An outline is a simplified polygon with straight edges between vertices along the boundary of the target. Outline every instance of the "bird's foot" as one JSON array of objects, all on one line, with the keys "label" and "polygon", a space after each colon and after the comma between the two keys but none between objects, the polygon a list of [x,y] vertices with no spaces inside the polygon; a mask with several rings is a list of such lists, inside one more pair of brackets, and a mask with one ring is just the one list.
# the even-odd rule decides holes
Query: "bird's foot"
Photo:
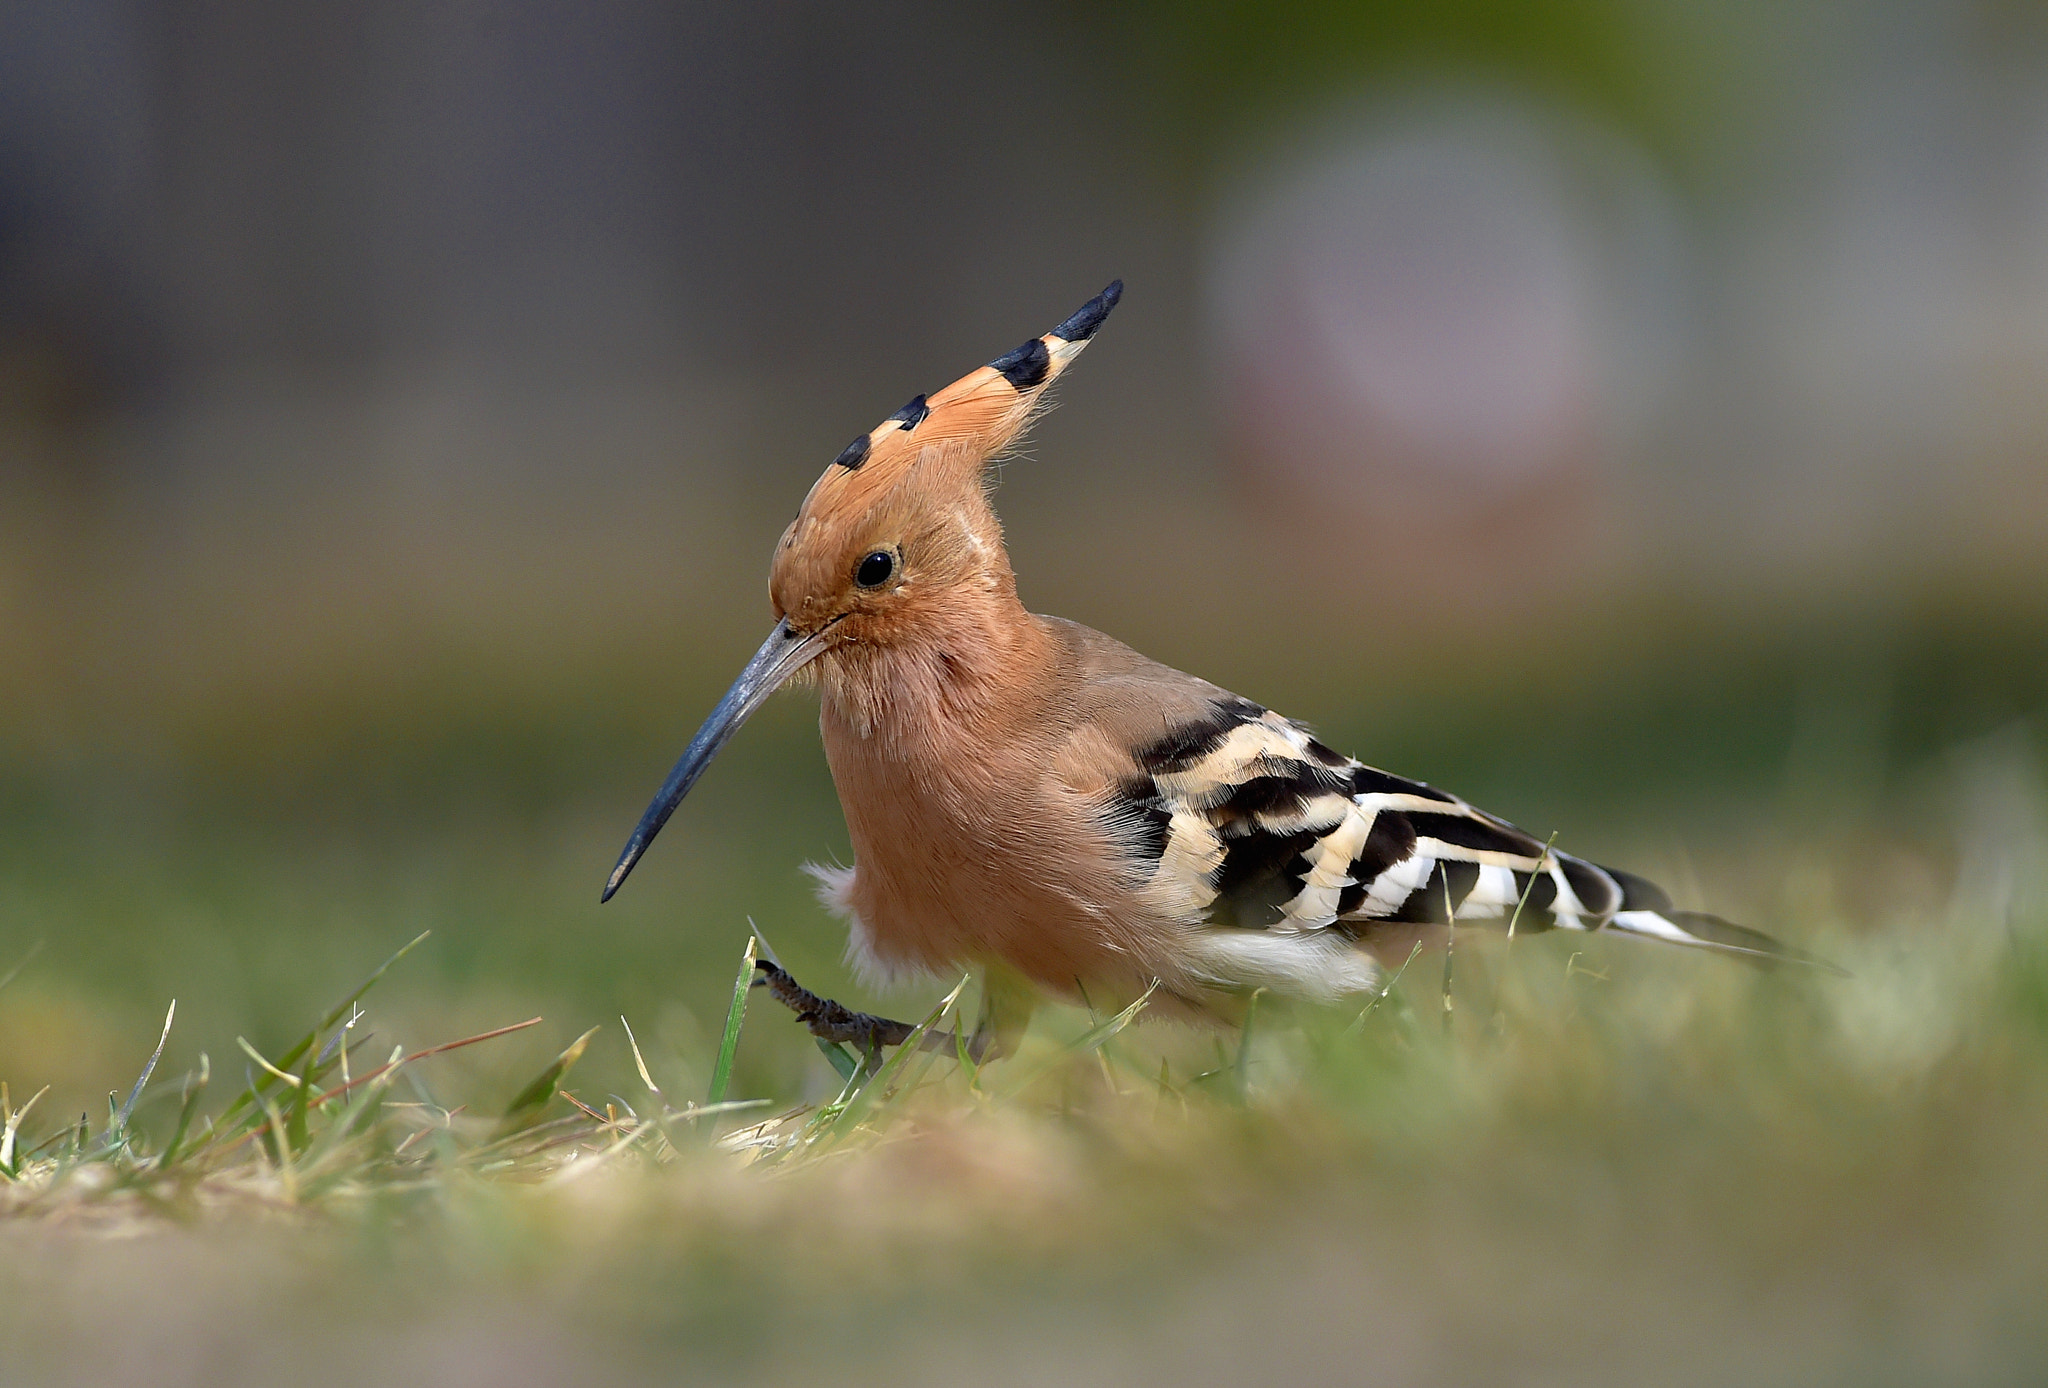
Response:
[{"label": "bird's foot", "polygon": [[[756,986],[765,986],[775,1000],[791,1010],[815,1038],[850,1046],[873,1064],[884,1047],[906,1044],[917,1030],[916,1025],[852,1010],[834,1000],[822,998],[797,983],[787,971],[765,959],[756,959]],[[954,1052],[961,1042],[954,1031],[929,1031],[922,1039],[922,1049]],[[986,1046],[978,1035],[966,1046],[969,1057],[978,1063]]]}]

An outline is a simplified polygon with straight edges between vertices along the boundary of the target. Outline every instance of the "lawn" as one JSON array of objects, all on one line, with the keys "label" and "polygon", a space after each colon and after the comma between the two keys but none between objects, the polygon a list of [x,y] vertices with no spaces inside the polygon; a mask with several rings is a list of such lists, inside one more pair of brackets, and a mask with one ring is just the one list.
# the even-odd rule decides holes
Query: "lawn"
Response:
[{"label": "lawn", "polygon": [[[10,1380],[57,1383],[794,1381],[937,1383],[1337,1381],[1885,1384],[2038,1381],[2048,1366],[2048,820],[2024,727],[1981,727],[1943,742],[1916,716],[1876,747],[1830,745],[1783,664],[1703,693],[1687,674],[1698,652],[1597,703],[1543,709],[1552,737],[1518,737],[1480,700],[1393,720],[1388,762],[1470,790],[1572,847],[1660,874],[1683,895],[1765,926],[1844,965],[1848,978],[1564,933],[1478,942],[1413,962],[1381,999],[1327,1011],[1262,1003],[1246,1036],[1063,1011],[1040,1018],[1023,1055],[982,1069],[927,1051],[850,1078],[758,990],[722,1063],[733,983],[754,928],[811,987],[900,1015],[927,1016],[956,980],[876,996],[854,985],[795,864],[846,850],[803,698],[784,699],[736,744],[617,903],[598,910],[595,890],[679,731],[541,709],[513,731],[360,725],[251,764],[181,752],[152,762],[24,752],[12,762],[0,878],[0,1072],[14,1134],[0,1159],[1,1318]],[[1636,771],[1632,801],[1581,768],[1590,749]]]}]

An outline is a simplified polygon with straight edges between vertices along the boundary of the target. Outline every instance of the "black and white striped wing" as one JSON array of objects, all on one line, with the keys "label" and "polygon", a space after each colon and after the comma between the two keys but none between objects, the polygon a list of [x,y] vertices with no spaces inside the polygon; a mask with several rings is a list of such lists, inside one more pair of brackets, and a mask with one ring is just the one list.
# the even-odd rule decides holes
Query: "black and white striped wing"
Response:
[{"label": "black and white striped wing", "polygon": [[1184,725],[1138,753],[1139,772],[1121,786],[1113,813],[1129,826],[1148,894],[1158,908],[1178,919],[1237,930],[1356,933],[1369,922],[1514,924],[1518,932],[1612,928],[1680,943],[1772,955],[1787,953],[1767,937],[1709,916],[1675,911],[1664,892],[1642,879],[1547,849],[1545,843],[1441,790],[1363,765],[1320,744],[1305,728],[1244,699],[1218,700],[1213,716]]}]

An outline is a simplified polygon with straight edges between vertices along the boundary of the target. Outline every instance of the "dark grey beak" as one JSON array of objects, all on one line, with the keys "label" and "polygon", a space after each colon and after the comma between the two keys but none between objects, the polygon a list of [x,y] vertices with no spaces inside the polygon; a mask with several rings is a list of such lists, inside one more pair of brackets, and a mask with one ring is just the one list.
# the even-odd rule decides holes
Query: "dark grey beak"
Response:
[{"label": "dark grey beak", "polygon": [[610,901],[643,853],[716,754],[766,698],[824,649],[823,637],[830,624],[805,638],[791,631],[786,619],[778,624],[707,718],[637,824],[603,890],[601,901]]}]

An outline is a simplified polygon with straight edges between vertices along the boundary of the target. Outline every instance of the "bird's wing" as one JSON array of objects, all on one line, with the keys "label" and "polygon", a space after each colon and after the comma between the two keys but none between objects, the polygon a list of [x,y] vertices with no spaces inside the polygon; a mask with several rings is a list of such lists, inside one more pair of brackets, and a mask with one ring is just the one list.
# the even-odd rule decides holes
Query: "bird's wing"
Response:
[{"label": "bird's wing", "polygon": [[1112,839],[1119,843],[1143,894],[1160,915],[1247,941],[1246,932],[1303,943],[1366,933],[1375,922],[1486,924],[1530,933],[1554,929],[1609,930],[1675,943],[1834,967],[1754,931],[1707,914],[1676,910],[1665,892],[1645,879],[1564,853],[1448,792],[1364,765],[1323,745],[1303,726],[1219,687],[1144,657],[1108,636],[1071,622],[1039,618],[1069,650],[1075,721],[1060,779],[1098,800]]},{"label": "bird's wing", "polygon": [[1110,796],[1105,812],[1121,828],[1147,895],[1160,910],[1192,924],[1280,933],[1355,932],[1370,922],[1509,924],[1520,932],[1612,929],[1681,943],[1778,957],[1795,954],[1759,933],[1698,913],[1676,911],[1663,891],[1643,879],[1555,851],[1525,832],[1445,791],[1369,767],[1324,746],[1302,726],[1241,698],[1221,694],[1204,712],[1134,750],[1134,767]]}]

